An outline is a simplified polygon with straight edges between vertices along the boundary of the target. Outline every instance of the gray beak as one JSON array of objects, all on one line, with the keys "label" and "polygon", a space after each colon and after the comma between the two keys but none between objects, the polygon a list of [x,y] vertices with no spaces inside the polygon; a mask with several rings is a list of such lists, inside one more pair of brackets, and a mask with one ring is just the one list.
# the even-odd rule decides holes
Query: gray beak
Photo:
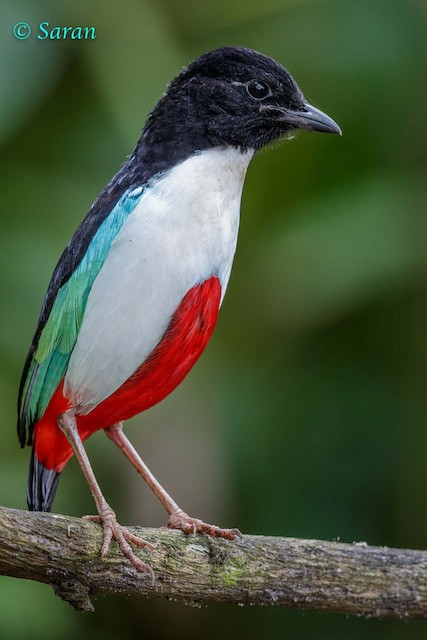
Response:
[{"label": "gray beak", "polygon": [[288,123],[295,129],[305,129],[311,131],[337,134],[342,136],[342,131],[336,122],[323,112],[307,103],[300,109],[294,110],[281,107],[266,105],[261,106],[261,111],[269,111],[279,115],[279,120]]},{"label": "gray beak", "polygon": [[341,136],[342,132],[337,123],[331,118],[323,112],[307,103],[305,103],[305,107],[303,111],[297,112],[293,112],[295,120],[294,121],[297,128],[307,129],[312,131],[337,134]]}]

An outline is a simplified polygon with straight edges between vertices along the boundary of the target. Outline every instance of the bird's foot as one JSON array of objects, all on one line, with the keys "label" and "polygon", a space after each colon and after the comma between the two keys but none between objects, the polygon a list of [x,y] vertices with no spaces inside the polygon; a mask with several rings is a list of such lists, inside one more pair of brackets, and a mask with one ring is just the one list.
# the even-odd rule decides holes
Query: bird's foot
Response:
[{"label": "bird's foot", "polygon": [[208,524],[199,519],[191,517],[180,509],[170,515],[167,525],[168,528],[177,529],[181,530],[186,534],[204,533],[213,537],[223,538],[233,540],[237,537],[242,537],[241,532],[237,529],[223,529],[215,525]]},{"label": "bird's foot", "polygon": [[102,508],[102,512],[98,515],[84,517],[86,520],[99,523],[103,526],[103,542],[100,555],[103,559],[108,553],[113,538],[117,542],[124,556],[129,560],[131,564],[138,572],[147,573],[150,575],[153,585],[155,581],[155,576],[152,567],[138,558],[133,551],[129,543],[131,543],[139,548],[146,548],[153,551],[154,546],[141,538],[131,533],[128,529],[117,522],[116,513],[107,504]]}]

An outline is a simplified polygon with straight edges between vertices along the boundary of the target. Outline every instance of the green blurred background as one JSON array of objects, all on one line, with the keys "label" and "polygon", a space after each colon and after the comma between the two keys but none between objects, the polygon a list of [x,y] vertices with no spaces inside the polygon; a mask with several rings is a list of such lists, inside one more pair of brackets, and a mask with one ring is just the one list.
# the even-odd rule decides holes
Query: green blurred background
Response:
[{"label": "green blurred background", "polygon": [[[204,356],[182,386],[159,406],[128,423],[128,434],[155,473],[189,513],[250,533],[298,536],[418,548],[426,548],[427,282],[426,219],[427,7],[422,0],[240,0],[174,0],[67,1],[1,0],[0,49],[1,364],[0,503],[24,509],[29,450],[19,450],[15,430],[15,403],[20,374],[50,276],[60,253],[89,206],[135,144],[147,114],[171,78],[196,55],[223,44],[245,45],[274,56],[291,70],[309,100],[334,117],[343,128],[344,138],[306,134],[262,153],[251,164],[243,196],[240,240],[231,281],[215,335]],[[426,638],[426,623],[369,620],[289,610],[219,606],[197,609],[172,602],[124,598],[97,598],[95,614],[77,614],[45,585],[0,578],[0,637],[13,640],[85,637],[124,638],[231,638]],[[88,441],[88,451],[106,494],[124,524],[164,525],[165,515],[149,491],[102,433]],[[16,41],[11,34],[13,24],[24,19],[36,30],[37,24],[96,26],[96,41]],[[64,471],[54,509],[59,512],[78,515],[94,512],[92,499],[74,460]]]}]

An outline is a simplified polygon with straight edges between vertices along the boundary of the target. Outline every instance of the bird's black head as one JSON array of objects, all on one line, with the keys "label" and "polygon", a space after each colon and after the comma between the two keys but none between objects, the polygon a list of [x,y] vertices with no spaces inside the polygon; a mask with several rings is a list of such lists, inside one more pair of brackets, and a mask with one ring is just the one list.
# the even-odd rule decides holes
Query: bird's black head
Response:
[{"label": "bird's black head", "polygon": [[205,54],[195,60],[171,82],[165,95],[152,112],[147,126],[163,129],[163,134],[174,134],[178,123],[181,138],[187,135],[206,140],[203,147],[229,145],[245,149],[258,149],[296,129],[306,129],[340,134],[340,129],[333,120],[307,103],[301,91],[287,70],[272,58],[252,50],[238,47],[224,47]]},{"label": "bird's black head", "polygon": [[176,160],[196,151],[214,147],[234,146],[244,151],[250,149],[257,150],[272,141],[276,140],[297,129],[334,133],[341,133],[337,124],[325,114],[307,103],[301,91],[287,70],[272,58],[252,50],[239,47],[224,47],[205,54],[195,60],[172,81],[163,97],[155,107],[149,117],[140,142],[145,157],[149,159],[161,148],[171,162],[171,155]]}]

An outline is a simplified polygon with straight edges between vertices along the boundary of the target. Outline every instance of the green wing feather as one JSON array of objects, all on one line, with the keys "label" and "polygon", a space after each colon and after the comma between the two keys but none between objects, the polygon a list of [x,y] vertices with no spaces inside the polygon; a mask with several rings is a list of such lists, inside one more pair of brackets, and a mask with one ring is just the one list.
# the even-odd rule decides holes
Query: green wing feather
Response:
[{"label": "green wing feather", "polygon": [[65,374],[81,326],[88,297],[93,284],[107,256],[113,241],[127,218],[141,198],[143,188],[138,188],[131,191],[126,191],[100,226],[89,245],[83,258],[72,275],[58,291],[47,321],[43,329],[29,365],[23,388],[19,410],[20,420],[30,432],[35,422],[42,417],[54,393]]}]

